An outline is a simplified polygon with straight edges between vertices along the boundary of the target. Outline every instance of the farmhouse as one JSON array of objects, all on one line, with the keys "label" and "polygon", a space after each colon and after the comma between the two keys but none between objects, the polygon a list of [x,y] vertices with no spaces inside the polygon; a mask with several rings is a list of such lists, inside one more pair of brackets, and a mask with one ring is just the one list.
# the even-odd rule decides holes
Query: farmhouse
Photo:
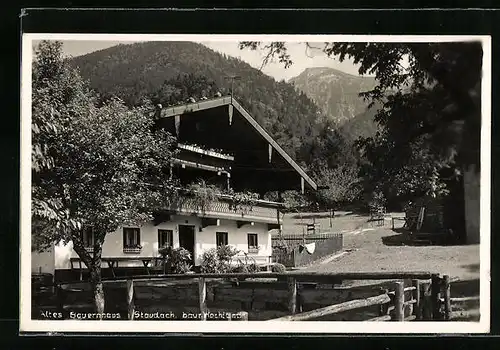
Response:
[{"label": "farmhouse", "polygon": [[[216,185],[224,190],[201,205],[187,195],[186,200],[176,201],[155,216],[155,220],[140,226],[125,226],[107,235],[102,249],[103,267],[147,267],[158,255],[158,248],[164,246],[183,247],[192,253],[194,267],[200,265],[203,252],[219,245],[230,245],[251,257],[259,264],[269,264],[272,254],[270,230],[280,228],[280,213],[281,203],[263,200],[264,194],[271,191],[281,192],[287,190],[317,190],[317,185],[304,171],[268,134],[236,100],[229,96],[166,108],[158,107],[155,113],[157,125],[174,135],[177,141],[177,151],[171,163],[170,176],[178,178],[183,188],[197,182]],[[32,272],[53,272],[57,270],[81,269],[82,264],[70,244],[57,244],[52,251],[32,255]],[[93,250],[93,238],[90,230],[84,233],[84,244],[88,250]],[[250,192],[259,195],[250,199],[245,194]]]}]

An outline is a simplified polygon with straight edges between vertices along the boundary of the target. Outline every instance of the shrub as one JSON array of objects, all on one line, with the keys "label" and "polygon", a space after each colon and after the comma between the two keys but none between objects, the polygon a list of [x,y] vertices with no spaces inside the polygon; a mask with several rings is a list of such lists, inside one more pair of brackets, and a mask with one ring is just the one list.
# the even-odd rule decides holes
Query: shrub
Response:
[{"label": "shrub", "polygon": [[201,272],[204,273],[215,273],[219,272],[220,264],[221,262],[219,258],[218,250],[215,248],[211,248],[203,253],[202,257]]},{"label": "shrub", "polygon": [[253,273],[260,272],[260,267],[255,263],[250,263],[252,264],[248,264],[247,267],[249,273]]},{"label": "shrub", "polygon": [[232,273],[248,273],[248,267],[245,265],[239,264],[241,265],[234,266],[231,270]]},{"label": "shrub", "polygon": [[277,273],[284,273],[286,272],[286,268],[283,264],[279,263],[276,263],[272,265],[272,272]]},{"label": "shrub", "polygon": [[217,270],[219,270],[217,272],[221,273],[225,273],[231,270],[231,263],[233,258],[237,253],[238,255],[238,250],[228,245],[224,245],[226,246],[221,246],[217,248],[217,252],[219,263]]},{"label": "shrub", "polygon": [[169,273],[179,274],[183,274],[191,271],[192,265],[190,264],[191,258],[191,253],[184,248],[180,247],[171,249],[168,257],[167,264],[167,269]]},{"label": "shrub", "polygon": [[238,250],[228,245],[224,245],[217,248],[217,253],[220,261],[227,262],[231,262],[233,258],[237,253],[238,255]]},{"label": "shrub", "polygon": [[158,253],[160,254],[162,258],[166,258],[166,257],[170,256],[171,250],[172,252],[172,247],[168,246],[164,246],[158,249]]},{"label": "shrub", "polygon": [[386,199],[381,191],[374,191],[368,204],[370,210],[377,210],[385,207],[386,205]]}]

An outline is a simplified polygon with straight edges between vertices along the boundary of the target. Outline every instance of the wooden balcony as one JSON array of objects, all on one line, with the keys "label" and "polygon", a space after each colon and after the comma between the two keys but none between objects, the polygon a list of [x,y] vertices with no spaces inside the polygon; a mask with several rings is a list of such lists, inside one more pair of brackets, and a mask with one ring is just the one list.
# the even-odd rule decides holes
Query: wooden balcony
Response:
[{"label": "wooden balcony", "polygon": [[279,224],[278,217],[278,213],[279,203],[262,200],[256,200],[251,204],[236,204],[229,195],[219,195],[217,199],[209,202],[203,206],[194,199],[187,196],[169,206],[168,210],[175,213],[193,215],[206,218],[223,219],[227,219],[248,222],[259,222],[273,224]]},{"label": "wooden balcony", "polygon": [[190,145],[186,144],[178,143],[177,146],[179,150],[183,150],[188,151],[202,155],[208,156],[225,160],[234,161],[234,156],[228,154],[224,154],[214,150],[207,150],[194,145]]}]

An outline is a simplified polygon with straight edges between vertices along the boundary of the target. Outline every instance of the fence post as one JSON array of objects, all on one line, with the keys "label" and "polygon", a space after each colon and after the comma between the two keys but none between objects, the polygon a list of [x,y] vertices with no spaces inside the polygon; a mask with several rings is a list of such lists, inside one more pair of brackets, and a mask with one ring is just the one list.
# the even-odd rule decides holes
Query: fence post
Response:
[{"label": "fence post", "polygon": [[199,283],[198,281],[199,291],[199,300],[201,316],[201,320],[206,320],[207,305],[206,300],[207,293],[206,286],[206,282],[204,277],[199,277]]},{"label": "fence post", "polygon": [[65,303],[64,297],[65,299],[64,291],[60,284],[59,283],[56,287],[56,295],[57,307],[57,311],[62,313],[64,310],[64,301]]},{"label": "fence post", "polygon": [[291,314],[295,314],[297,310],[297,286],[296,279],[293,277],[288,277],[288,308]]},{"label": "fence post", "polygon": [[404,321],[404,282],[402,281],[398,281],[400,282],[396,282],[394,305],[395,307],[395,321]]},{"label": "fence post", "polygon": [[[240,318],[239,316],[236,320],[241,321],[248,321],[248,312],[244,311],[240,311],[239,314]],[[231,313],[228,319],[230,321],[232,321],[232,315]]]},{"label": "fence post", "polygon": [[298,313],[302,313],[303,311],[304,300],[302,292],[303,290],[303,285],[299,283],[296,283],[297,288],[296,307],[296,312]]},{"label": "fence post", "polygon": [[134,300],[134,291],[133,280],[129,279],[128,279],[126,283],[127,297],[127,303],[128,319],[133,321],[134,317],[134,307],[135,309]]},{"label": "fence post", "polygon": [[439,275],[440,274],[432,274],[431,279],[431,294],[432,314],[432,318],[433,320],[437,320],[441,319],[440,311],[440,307],[441,301],[440,302],[441,286],[441,279]]},{"label": "fence post", "polygon": [[444,299],[444,319],[446,320],[450,320],[451,308],[451,288],[449,275],[444,275],[443,278]]},{"label": "fence post", "polygon": [[428,321],[432,319],[432,306],[430,292],[430,283],[426,281],[427,282],[424,282],[420,283],[421,291],[420,290],[421,296],[421,312],[422,320]]},{"label": "fence post", "polygon": [[420,320],[422,317],[421,303],[420,282],[418,279],[414,279],[413,281],[412,279],[412,286],[416,288],[413,294],[416,301],[414,305],[414,307],[413,312],[416,318],[416,320]]},{"label": "fence post", "polygon": [[[388,309],[388,305],[386,304],[383,304],[379,305],[379,316],[383,316],[387,314]],[[379,295],[383,295],[388,293],[388,289],[380,288],[379,293]]]}]

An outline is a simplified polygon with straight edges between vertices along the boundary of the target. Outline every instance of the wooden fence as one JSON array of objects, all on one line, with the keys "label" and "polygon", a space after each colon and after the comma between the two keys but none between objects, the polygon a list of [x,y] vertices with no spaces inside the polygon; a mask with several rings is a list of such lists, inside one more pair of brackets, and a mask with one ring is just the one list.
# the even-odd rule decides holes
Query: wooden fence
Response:
[{"label": "wooden fence", "polygon": [[[273,262],[282,264],[288,267],[304,266],[316,260],[336,252],[342,251],[343,247],[343,234],[324,233],[326,234],[302,235],[285,235],[281,238],[275,237],[272,238],[272,248],[273,246],[272,258]],[[307,253],[300,249],[301,244],[316,243],[315,250],[312,254]],[[287,245],[283,248],[283,241]]]},{"label": "wooden fence", "polygon": [[284,242],[289,248],[293,248],[300,245],[300,244],[316,242],[318,243],[326,240],[333,239],[343,236],[339,233],[319,233],[315,234],[309,234],[305,235],[301,234],[285,234],[281,236],[272,236],[272,248],[282,246]]},{"label": "wooden fence", "polygon": [[[240,281],[247,279],[257,278],[276,279],[274,283],[268,283],[267,288],[272,289],[276,282],[286,280],[286,290],[288,311],[289,315],[268,321],[292,321],[315,320],[343,312],[379,305],[378,316],[367,321],[449,320],[455,318],[451,308],[451,302],[461,302],[469,298],[450,298],[450,278],[446,275],[442,277],[429,272],[359,273],[308,273],[291,271],[283,274],[266,272],[266,273],[193,274],[177,275],[147,275],[124,279],[105,279],[105,281],[121,282],[126,284],[126,294],[128,318],[133,320],[135,307],[134,302],[134,284],[138,282],[189,279],[198,279],[199,310],[203,314],[209,310],[210,302],[207,298],[207,279],[226,279],[231,278]],[[347,301],[303,312],[301,298],[303,287],[308,282],[318,282],[334,284],[338,284],[346,280],[391,280],[392,288],[381,289],[377,295]],[[239,320],[248,320],[248,313],[243,311]],[[63,294],[63,285],[59,284],[57,288],[58,296]],[[411,280],[411,285],[405,286],[403,280]],[[177,288],[171,285],[161,288]],[[60,304],[62,309],[64,304],[62,300]]]}]

